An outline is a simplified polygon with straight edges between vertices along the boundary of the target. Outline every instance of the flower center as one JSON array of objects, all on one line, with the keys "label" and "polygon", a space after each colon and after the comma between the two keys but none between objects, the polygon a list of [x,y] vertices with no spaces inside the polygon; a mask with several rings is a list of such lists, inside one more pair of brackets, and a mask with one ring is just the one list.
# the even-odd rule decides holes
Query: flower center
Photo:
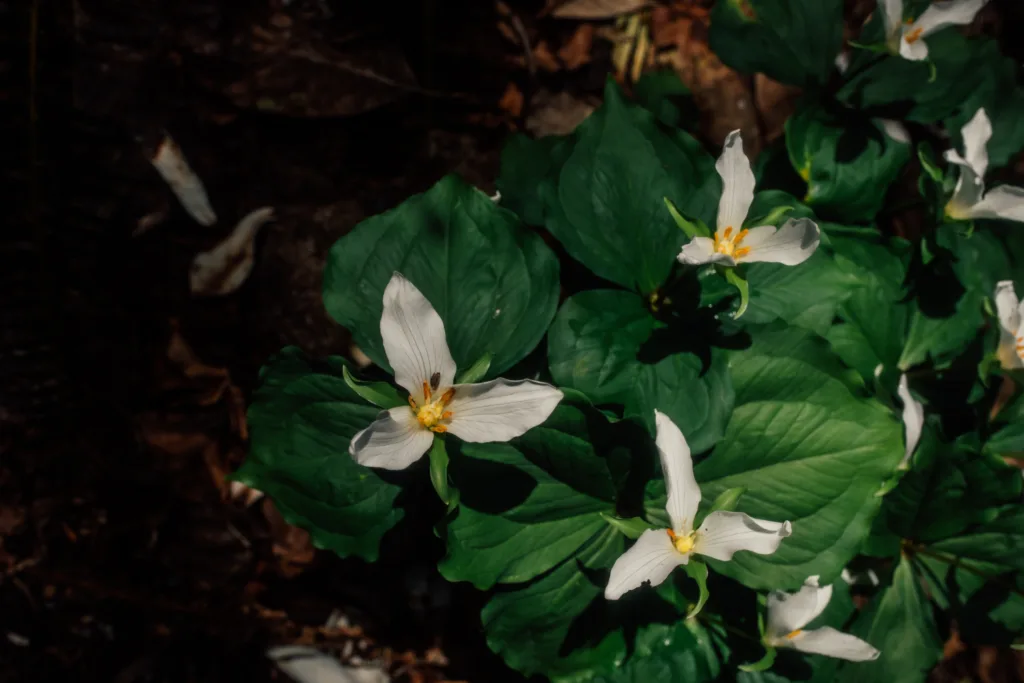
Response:
[{"label": "flower center", "polygon": [[749,231],[744,228],[734,235],[734,229],[730,226],[721,231],[716,231],[714,239],[714,246],[715,252],[726,255],[737,261],[750,253],[750,247],[741,247],[740,245],[747,235]]},{"label": "flower center", "polygon": [[1024,336],[1017,336],[1015,340],[1015,349],[1018,356],[1024,359]]},{"label": "flower center", "polygon": [[695,531],[685,535],[676,535],[673,530],[668,529],[667,532],[676,550],[682,554],[686,554],[692,552],[695,545],[697,535]]},{"label": "flower center", "polygon": [[919,27],[911,31],[905,35],[905,39],[908,44],[912,44],[918,41],[922,37],[923,29]]},{"label": "flower center", "polygon": [[423,428],[439,433],[447,432],[447,426],[443,423],[449,421],[453,415],[452,411],[445,410],[455,394],[455,388],[448,388],[437,400],[432,400],[432,393],[430,383],[423,382],[424,405],[419,406],[413,397],[409,396],[409,403],[419,423]]}]

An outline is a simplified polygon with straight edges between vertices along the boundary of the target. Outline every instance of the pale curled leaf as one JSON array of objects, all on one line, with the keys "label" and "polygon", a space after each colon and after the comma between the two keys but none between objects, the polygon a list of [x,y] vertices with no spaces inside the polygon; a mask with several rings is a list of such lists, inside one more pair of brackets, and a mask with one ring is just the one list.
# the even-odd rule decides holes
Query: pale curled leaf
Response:
[{"label": "pale curled leaf", "polygon": [[554,17],[569,19],[606,19],[634,12],[643,8],[649,4],[648,0],[568,0],[557,4],[552,13]]},{"label": "pale curled leaf", "polygon": [[280,646],[269,649],[266,654],[286,674],[298,683],[387,683],[391,678],[382,670],[375,667],[360,667],[344,666],[336,659],[314,648],[303,646]]},{"label": "pale curled leaf", "polygon": [[189,165],[181,149],[169,135],[163,139],[150,162],[168,185],[188,214],[201,225],[210,226],[217,222],[217,217],[211,205],[202,181]]},{"label": "pale curled leaf", "polygon": [[195,295],[217,296],[230,294],[238,289],[250,275],[253,266],[255,238],[260,228],[274,218],[274,210],[270,206],[256,210],[243,217],[229,236],[209,251],[198,254],[193,261],[189,277],[191,292]]}]

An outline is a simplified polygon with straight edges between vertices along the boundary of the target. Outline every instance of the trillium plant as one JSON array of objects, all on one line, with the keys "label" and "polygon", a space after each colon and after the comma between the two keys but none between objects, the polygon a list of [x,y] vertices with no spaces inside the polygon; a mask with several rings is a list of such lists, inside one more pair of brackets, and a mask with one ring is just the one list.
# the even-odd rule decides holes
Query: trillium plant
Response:
[{"label": "trillium plant", "polygon": [[605,85],[602,105],[567,136],[509,138],[493,185],[477,189],[454,174],[381,214],[347,227],[325,257],[323,306],[353,342],[324,357],[291,345],[267,361],[249,408],[250,450],[234,479],[266,493],[286,521],[307,530],[317,548],[351,560],[335,567],[341,580],[361,562],[403,567],[432,561],[454,592],[449,618],[474,637],[446,650],[461,677],[460,654],[489,647],[507,669],[491,678],[583,683],[759,681],[924,683],[942,663],[945,642],[1009,652],[1024,641],[1024,492],[1018,457],[1024,450],[1024,307],[1024,189],[1012,162],[1024,148],[1024,101],[1015,63],[985,31],[995,7],[978,0],[879,2],[862,26],[844,25],[842,0],[718,0],[711,11],[710,46],[726,65],[752,78],[758,72],[801,91],[774,143],[735,131],[721,138],[697,124],[721,114],[702,110],[671,71]]}]

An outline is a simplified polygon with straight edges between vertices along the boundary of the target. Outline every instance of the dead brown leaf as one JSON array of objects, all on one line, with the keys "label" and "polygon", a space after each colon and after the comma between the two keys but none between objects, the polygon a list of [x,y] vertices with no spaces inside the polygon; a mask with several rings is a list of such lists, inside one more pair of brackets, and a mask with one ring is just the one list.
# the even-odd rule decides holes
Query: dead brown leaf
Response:
[{"label": "dead brown leaf", "polygon": [[765,144],[769,144],[783,135],[786,120],[795,112],[797,103],[802,93],[801,88],[782,84],[769,78],[763,74],[759,73],[754,76],[755,105],[760,114],[763,127],[764,139]]},{"label": "dead brown leaf", "polygon": [[292,577],[301,573],[313,560],[316,552],[308,532],[295,526],[288,524],[281,515],[271,499],[265,498],[262,504],[262,511],[269,524],[271,537],[273,541],[272,551],[279,562],[278,570],[284,577]]},{"label": "dead brown leaf", "polygon": [[648,0],[554,0],[549,6],[551,15],[558,18],[571,19],[597,20],[611,18],[640,10],[649,4]]},{"label": "dead brown leaf", "polygon": [[529,132],[538,137],[542,137],[550,135],[565,135],[570,133],[595,110],[595,104],[586,100],[578,98],[566,92],[552,93],[546,90],[540,90],[535,95],[532,102],[531,113],[526,122],[526,127]]},{"label": "dead brown leaf", "polygon": [[558,56],[568,70],[574,70],[590,62],[595,28],[593,24],[586,23],[579,26],[567,42],[558,50]]},{"label": "dead brown leaf", "polygon": [[499,108],[506,112],[513,118],[517,118],[521,115],[524,102],[524,97],[522,92],[515,83],[509,83],[506,88],[498,104]]}]

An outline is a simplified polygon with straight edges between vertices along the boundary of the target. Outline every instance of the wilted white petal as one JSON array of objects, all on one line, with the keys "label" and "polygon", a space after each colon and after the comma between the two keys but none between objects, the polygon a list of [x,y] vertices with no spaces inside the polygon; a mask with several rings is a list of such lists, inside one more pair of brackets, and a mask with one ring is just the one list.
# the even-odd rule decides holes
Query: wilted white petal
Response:
[{"label": "wilted white petal", "polygon": [[797,593],[788,593],[780,591],[772,591],[767,598],[767,621],[766,636],[770,639],[784,637],[794,631],[801,629],[822,613],[829,603],[832,593],[832,585],[819,587],[819,576],[811,576],[805,582],[804,586]]},{"label": "wilted white petal", "polygon": [[740,130],[734,130],[726,137],[721,155],[716,163],[716,169],[723,181],[723,192],[720,199],[717,221],[718,231],[731,227],[737,231],[741,229],[754,197],[755,180],[749,161],[744,153]]},{"label": "wilted white petal", "polygon": [[190,289],[194,295],[225,295],[234,292],[245,282],[253,268],[255,239],[261,227],[275,218],[273,208],[265,207],[251,212],[241,219],[230,235],[210,251],[201,253],[194,258],[189,275]]},{"label": "wilted white petal", "polygon": [[[457,367],[448,348],[443,322],[433,307],[417,288],[401,274],[396,272],[385,289],[383,300],[383,310],[380,327],[385,353],[394,371],[396,383],[406,389],[418,404],[423,404],[423,383],[431,384],[434,389],[451,387]],[[437,382],[432,381],[435,374],[439,377]]]},{"label": "wilted white petal", "polygon": [[881,118],[877,120],[886,135],[894,141],[904,144],[908,144],[912,141],[909,132],[901,122],[894,120]]},{"label": "wilted white petal", "polygon": [[701,492],[694,476],[691,452],[685,438],[677,426],[670,418],[659,411],[655,411],[656,425],[656,442],[659,452],[667,493],[667,510],[675,533],[682,535],[689,534],[693,529],[694,520],[701,497]]},{"label": "wilted white petal", "polygon": [[639,538],[633,546],[617,559],[611,570],[605,593],[607,599],[614,600],[647,582],[652,586],[656,586],[663,582],[674,569],[688,561],[688,555],[677,552],[666,529],[647,529]]},{"label": "wilted white petal", "polygon": [[694,552],[716,559],[725,561],[730,560],[736,552],[744,550],[760,554],[770,554],[775,552],[783,539],[791,535],[792,527],[788,521],[781,523],[755,519],[744,513],[724,511],[716,511],[709,514],[698,531]]},{"label": "wilted white petal", "polygon": [[710,263],[721,263],[728,266],[735,266],[735,261],[730,256],[716,252],[714,248],[714,241],[707,237],[695,237],[688,244],[684,245],[677,259],[682,263],[690,265],[698,265]]},{"label": "wilted white petal", "polygon": [[907,36],[914,35],[915,31],[920,30],[920,37],[926,37],[947,26],[956,25],[965,25],[971,23],[978,12],[986,4],[987,0],[948,0],[941,2],[933,2],[928,7],[904,32]]},{"label": "wilted white petal", "polygon": [[311,647],[303,646],[280,646],[267,650],[267,656],[289,677],[298,683],[386,683],[391,679],[382,669],[375,667],[363,667],[343,666],[337,659]]},{"label": "wilted white petal", "polygon": [[818,654],[851,661],[870,661],[878,658],[880,652],[869,644],[861,639],[849,634],[843,633],[831,627],[822,628],[801,632],[788,639],[788,646],[801,651],[813,654]]},{"label": "wilted white petal", "polygon": [[903,4],[902,0],[881,0],[880,5],[886,36],[891,36],[899,33],[903,25]]},{"label": "wilted white petal", "polygon": [[1022,321],[1021,314],[1019,310],[1021,303],[1015,293],[1014,283],[1010,280],[1005,280],[997,283],[994,295],[994,299],[998,316],[1002,329],[1009,334],[1013,335],[1020,326]]},{"label": "wilted white petal", "polygon": [[212,225],[218,220],[212,208],[205,188],[201,180],[188,164],[181,149],[170,136],[165,136],[150,162],[169,186],[187,213],[200,224],[206,226]]},{"label": "wilted white petal", "polygon": [[992,135],[992,127],[984,108],[979,108],[973,117],[962,129],[962,133],[966,162],[979,178],[984,178],[987,171],[988,163],[987,144]]},{"label": "wilted white petal", "polygon": [[850,52],[843,50],[835,57],[834,63],[838,71],[843,74],[848,70],[851,59]]},{"label": "wilted white petal", "polygon": [[380,414],[374,422],[354,436],[350,443],[349,452],[355,461],[361,465],[393,470],[405,469],[421,457],[431,446],[433,439],[433,432],[425,429],[419,424],[414,413],[408,406],[398,406]]},{"label": "wilted white petal", "polygon": [[971,206],[968,213],[970,218],[1003,219],[1024,222],[1024,189],[1010,186],[1004,185],[989,190],[980,201]]},{"label": "wilted white petal", "polygon": [[782,227],[777,229],[772,226],[760,226],[751,229],[741,245],[750,249],[750,253],[742,257],[742,262],[772,262],[791,266],[800,264],[812,255],[820,243],[820,230],[812,220],[806,218],[788,219]]},{"label": "wilted white petal", "polygon": [[485,442],[508,441],[543,423],[550,415],[563,397],[563,393],[551,385],[531,380],[510,381],[503,378],[482,383],[458,385],[454,387],[454,397],[446,408],[453,414],[446,429],[451,433],[466,442]]},{"label": "wilted white petal", "polygon": [[902,419],[905,431],[905,455],[899,467],[906,467],[920,439],[924,422],[924,412],[923,405],[914,398],[909,391],[907,376],[902,374],[899,381],[897,394],[903,403]]}]

